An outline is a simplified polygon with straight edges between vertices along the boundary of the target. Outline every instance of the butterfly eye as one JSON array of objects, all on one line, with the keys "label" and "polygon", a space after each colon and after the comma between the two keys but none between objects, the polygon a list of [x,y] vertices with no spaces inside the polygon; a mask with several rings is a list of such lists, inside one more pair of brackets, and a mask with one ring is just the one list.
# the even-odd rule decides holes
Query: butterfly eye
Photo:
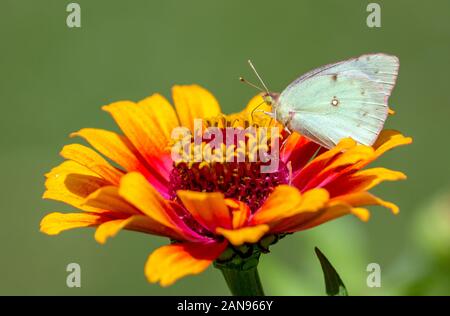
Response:
[{"label": "butterfly eye", "polygon": [[263,97],[264,102],[268,105],[271,106],[273,102],[273,98],[268,94],[265,94]]}]

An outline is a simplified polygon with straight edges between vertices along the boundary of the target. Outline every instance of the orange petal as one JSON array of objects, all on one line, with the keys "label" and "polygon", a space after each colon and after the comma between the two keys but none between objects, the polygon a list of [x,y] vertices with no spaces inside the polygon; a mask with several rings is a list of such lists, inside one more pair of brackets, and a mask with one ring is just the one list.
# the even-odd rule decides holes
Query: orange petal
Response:
[{"label": "orange petal", "polygon": [[130,172],[137,171],[144,175],[157,190],[166,196],[168,195],[167,190],[167,179],[156,170],[146,163],[145,159],[141,156],[133,145],[127,138],[109,131],[98,129],[83,129],[78,132],[71,134],[71,136],[81,136],[97,150],[104,155],[121,166],[127,171]]},{"label": "orange petal", "polygon": [[384,181],[393,181],[402,180],[406,179],[406,175],[401,172],[379,167],[380,168],[373,168],[364,170],[354,173],[346,175],[340,178],[326,186],[332,196],[335,196],[352,193],[360,191],[367,191],[380,183]]},{"label": "orange petal", "polygon": [[357,145],[353,147],[342,153],[338,156],[321,171],[321,173],[326,173],[327,171],[334,170],[341,167],[345,166],[352,165],[358,162],[366,159],[372,156],[374,152],[373,148],[367,146],[361,145]]},{"label": "orange petal", "polygon": [[113,212],[129,214],[141,214],[137,209],[125,200],[119,195],[119,191],[117,187],[113,186],[107,186],[99,189],[92,193],[84,200],[83,205],[85,205],[100,209],[108,210]]},{"label": "orange petal", "polygon": [[[160,175],[160,181],[166,184],[172,165],[172,161],[170,157],[170,151],[168,146],[170,139],[165,136],[165,129],[172,129],[176,127],[178,122],[173,120],[172,109],[169,103],[159,96],[154,96],[144,100],[137,104],[133,102],[126,101],[116,102],[102,108],[111,114],[118,125],[140,154],[145,160],[153,175]],[[168,117],[155,117],[154,109],[160,107],[157,114],[167,113]],[[162,129],[159,124],[164,125]]]},{"label": "orange petal", "polygon": [[[144,157],[144,158],[153,157],[155,153],[151,151],[155,149],[159,151],[164,150],[171,139],[172,130],[179,125],[175,111],[166,98],[158,94],[155,94],[137,103],[126,101],[119,101],[103,107],[103,109],[111,114],[119,126],[125,134]],[[145,135],[148,138],[142,139],[138,138]]]},{"label": "orange petal", "polygon": [[251,211],[247,204],[243,202],[237,200],[229,199],[224,200],[226,201],[227,206],[231,209],[232,213],[232,228],[235,229],[240,228],[246,225],[248,221],[251,214]]},{"label": "orange petal", "polygon": [[180,238],[179,234],[175,232],[171,229],[164,226],[149,217],[142,215],[132,215],[127,218],[109,221],[102,224],[97,228],[95,235],[95,239],[101,244],[105,243],[108,238],[113,237],[120,231],[124,229],[165,237],[176,240]]},{"label": "orange petal", "polygon": [[65,145],[60,153],[61,156],[69,160],[72,160],[84,166],[92,171],[109,182],[113,184],[118,184],[123,173],[123,172],[112,166],[106,160],[93,150],[85,146],[78,144]]},{"label": "orange petal", "polygon": [[255,243],[259,241],[269,230],[269,226],[265,224],[261,224],[263,225],[251,226],[244,227],[237,229],[226,229],[219,227],[216,229],[216,233],[225,237],[229,242],[235,246],[239,246],[245,243]]},{"label": "orange petal", "polygon": [[391,210],[395,214],[399,214],[399,208],[394,204],[390,202],[385,201],[375,196],[368,192],[356,192],[358,193],[353,193],[336,197],[331,200],[333,201],[337,201],[345,203],[355,207],[361,206],[374,205],[379,205],[387,208]]},{"label": "orange petal", "polygon": [[[377,140],[373,146],[375,150],[372,155],[357,162],[340,171],[327,179],[326,181],[321,183],[320,186],[334,186],[336,189],[336,185],[332,182],[338,181],[339,178],[347,179],[347,177],[356,171],[362,169],[362,168],[378,158],[380,156],[387,151],[395,147],[408,144],[412,142],[412,139],[408,137],[405,137],[396,131],[390,130],[383,130]],[[316,185],[318,183],[309,183],[309,187]],[[345,180],[339,181],[341,182]]]},{"label": "orange petal", "polygon": [[178,190],[177,194],[185,207],[193,216],[197,221],[212,232],[214,232],[217,227],[231,228],[232,223],[232,219],[223,194],[218,192],[214,192],[208,193],[183,190]]},{"label": "orange petal", "polygon": [[61,213],[55,212],[47,215],[41,220],[40,225],[40,231],[46,234],[51,235],[56,235],[63,231],[75,228],[88,227],[97,226],[103,223],[112,219],[107,213],[103,214],[97,213]]},{"label": "orange petal", "polygon": [[42,220],[40,226],[41,232],[51,235],[56,235],[63,231],[75,228],[90,227],[98,226],[95,234],[95,238],[99,243],[104,244],[108,238],[115,236],[120,230],[125,229],[137,231],[172,238],[178,237],[175,234],[158,223],[143,215],[134,215],[123,218],[119,217],[128,215],[113,213],[106,211],[102,213],[52,213],[45,216]]},{"label": "orange petal", "polygon": [[269,196],[263,205],[254,215],[251,221],[252,224],[262,224],[267,223],[272,227],[277,226],[280,221],[284,221],[298,214],[308,212],[315,212],[321,209],[328,200],[329,196],[327,191],[323,189],[315,189],[307,191],[302,195],[296,188],[286,185],[276,186],[274,191]]},{"label": "orange petal", "polygon": [[289,160],[291,163],[293,172],[302,169],[310,160],[316,153],[321,146],[311,141],[299,134],[293,131],[286,139],[280,154],[281,160],[287,163]]},{"label": "orange petal", "polygon": [[366,209],[359,206],[374,205],[380,205],[385,207],[391,209],[394,214],[398,214],[398,207],[392,203],[384,201],[367,192],[360,192],[358,193],[345,195],[334,198],[329,201],[326,206],[316,213],[303,213],[288,220],[284,221],[284,225],[280,225],[270,230],[275,233],[280,232],[295,232],[311,228],[348,214],[353,214],[363,221],[368,221],[370,217],[370,212]]},{"label": "orange petal", "polygon": [[155,283],[159,282],[161,286],[169,286],[179,279],[185,276],[198,274],[202,272],[224,251],[228,243],[211,243],[207,244],[201,243],[178,243],[164,246],[154,251],[149,257],[145,266],[145,274],[149,282]]},{"label": "orange petal", "polygon": [[170,231],[177,235],[178,240],[192,239],[193,237],[188,229],[177,215],[171,203],[163,198],[148,182],[140,173],[130,173],[122,177],[119,189],[119,195],[154,221],[158,223]]},{"label": "orange petal", "polygon": [[372,147],[361,145],[357,145],[345,151],[335,157],[335,159],[325,166],[322,170],[318,170],[316,175],[303,187],[302,191],[307,190],[318,187],[323,187],[343,174],[344,174],[354,168],[357,163],[366,161],[372,157],[374,153],[374,151]]},{"label": "orange petal", "polygon": [[194,119],[202,119],[214,117],[221,113],[220,107],[214,96],[207,90],[197,85],[185,85],[177,86],[179,85],[172,87],[172,95],[175,106],[181,125],[187,127],[192,131],[194,130]]},{"label": "orange petal", "polygon": [[54,168],[50,172],[46,174],[46,183],[45,181],[46,190],[42,198],[60,201],[86,211],[97,212],[102,211],[99,209],[94,207],[83,205],[84,199],[90,194],[102,187],[110,185],[110,183],[104,179],[97,176],[97,174],[83,166],[73,161],[66,161]]},{"label": "orange petal", "polygon": [[316,212],[312,213],[310,212],[306,213],[302,213],[286,221],[273,229],[271,229],[274,233],[279,232],[294,232],[308,229],[317,226],[326,222],[332,220],[336,219],[340,217],[351,213],[351,206],[344,203],[338,203],[323,208]]},{"label": "orange petal", "polygon": [[171,238],[175,238],[178,236],[163,226],[148,217],[141,215],[133,215],[127,218],[108,221],[99,225],[95,233],[95,237],[96,241],[103,245],[106,242],[108,238],[113,237],[119,232],[123,229],[132,230]]},{"label": "orange petal", "polygon": [[343,152],[345,152],[357,146],[356,142],[350,138],[343,139],[333,148],[324,152],[312,160],[301,170],[296,174],[292,180],[293,184],[302,191],[309,182],[317,176],[334,158],[339,156]]},{"label": "orange petal", "polygon": [[294,187],[287,185],[281,185],[276,187],[272,193],[268,197],[260,209],[256,211],[251,220],[251,224],[262,224],[267,223],[278,220],[284,217],[286,214],[291,213],[299,208],[302,200],[302,196],[299,190]]},{"label": "orange petal", "polygon": [[391,149],[399,146],[406,145],[412,143],[412,138],[403,136],[400,132],[393,130],[383,130],[380,134],[377,140],[373,146],[375,149],[376,158],[380,156],[387,151]]}]

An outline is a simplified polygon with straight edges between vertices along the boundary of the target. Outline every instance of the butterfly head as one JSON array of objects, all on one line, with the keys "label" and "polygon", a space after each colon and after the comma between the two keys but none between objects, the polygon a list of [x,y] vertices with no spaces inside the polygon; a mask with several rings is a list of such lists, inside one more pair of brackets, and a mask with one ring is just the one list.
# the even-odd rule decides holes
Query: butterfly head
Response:
[{"label": "butterfly head", "polygon": [[263,99],[266,104],[273,107],[274,106],[276,106],[277,101],[279,97],[279,93],[268,92],[264,92],[262,96]]}]

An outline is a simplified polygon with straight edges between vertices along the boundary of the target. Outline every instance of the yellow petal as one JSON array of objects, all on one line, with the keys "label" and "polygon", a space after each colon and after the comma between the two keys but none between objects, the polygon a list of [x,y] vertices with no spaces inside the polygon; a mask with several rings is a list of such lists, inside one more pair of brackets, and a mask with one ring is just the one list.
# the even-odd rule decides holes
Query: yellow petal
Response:
[{"label": "yellow petal", "polygon": [[92,193],[84,200],[83,205],[91,206],[95,208],[107,210],[119,213],[130,214],[141,214],[137,209],[125,200],[119,195],[119,189],[114,186],[107,186],[99,189]]},{"label": "yellow petal", "polygon": [[88,227],[100,225],[106,221],[111,220],[111,218],[105,215],[98,213],[61,213],[55,212],[47,215],[41,220],[40,227],[40,231],[46,234],[51,235],[56,235],[63,231],[75,228]]},{"label": "yellow petal", "polygon": [[83,138],[92,146],[102,154],[122,167],[127,171],[139,171],[142,173],[146,170],[142,163],[137,157],[137,153],[135,149],[126,138],[113,132],[99,129],[86,128],[71,134],[71,137],[79,136]]},{"label": "yellow petal", "polygon": [[362,221],[367,222],[370,218],[370,213],[368,209],[359,207],[353,207],[355,208],[351,208],[351,213],[357,217]]},{"label": "yellow petal", "polygon": [[380,167],[374,168],[363,170],[354,174],[349,178],[349,182],[354,183],[358,183],[358,186],[353,188],[354,191],[366,191],[374,187],[380,183],[384,181],[395,181],[402,180],[406,179],[406,175],[404,173]]},{"label": "yellow petal", "polygon": [[229,242],[235,246],[239,246],[245,243],[255,243],[259,241],[269,230],[269,226],[264,224],[261,225],[244,227],[237,229],[226,229],[219,227],[216,229],[216,233],[225,237]]},{"label": "yellow petal", "polygon": [[121,230],[125,228],[131,221],[133,221],[134,216],[130,216],[130,217],[126,219],[122,219],[112,220],[104,223],[98,226],[95,233],[95,239],[98,243],[103,244],[105,243],[108,238],[113,237]]},{"label": "yellow petal", "polygon": [[181,86],[174,86],[172,89],[172,95],[175,106],[181,125],[187,127],[193,132],[194,127],[194,119],[201,119],[215,117],[221,113],[220,107],[214,96],[207,90],[197,85],[183,85]]},{"label": "yellow petal", "polygon": [[172,238],[177,236],[170,231],[166,229],[158,223],[152,220],[148,217],[141,215],[132,215],[127,218],[107,221],[98,226],[95,233],[95,237],[96,241],[103,245],[106,242],[108,238],[116,236],[118,232],[119,232],[123,229],[131,230]]},{"label": "yellow petal", "polygon": [[278,124],[275,120],[271,119],[271,117],[262,112],[272,112],[272,107],[263,101],[262,94],[258,94],[251,99],[243,111],[236,114],[238,115],[251,123],[256,123],[262,126],[266,126],[271,120],[274,124]]},{"label": "yellow petal", "polygon": [[223,194],[218,192],[213,192],[209,193],[181,190],[176,192],[186,208],[200,224],[207,228],[213,233],[217,227],[231,228],[232,219]]},{"label": "yellow petal", "polygon": [[177,243],[162,247],[154,251],[149,257],[145,266],[145,274],[149,282],[154,283],[159,282],[161,286],[169,286],[179,279],[185,276],[198,274],[204,271],[223,251],[227,247],[226,243],[211,243],[207,244],[199,243]]},{"label": "yellow petal", "polygon": [[[263,101],[262,94],[258,94],[251,99],[250,100],[245,108],[241,113],[248,115],[249,115],[256,110],[262,110],[260,111],[270,112],[272,111],[272,107]],[[247,117],[250,118],[252,117]]]},{"label": "yellow petal", "polygon": [[97,176],[97,174],[83,166],[73,161],[66,161],[54,168],[50,172],[46,174],[46,183],[45,181],[46,190],[42,198],[60,201],[86,211],[97,212],[101,211],[100,209],[82,204],[88,195],[102,187],[110,185],[110,183],[104,179]]},{"label": "yellow petal", "polygon": [[166,98],[159,94],[153,94],[153,95],[138,102],[138,104],[153,122],[154,126],[150,126],[152,130],[150,131],[157,137],[161,138],[160,141],[165,140],[162,142],[166,143],[171,140],[171,136],[173,129],[180,125],[175,110]]},{"label": "yellow petal", "polygon": [[85,146],[78,144],[72,144],[64,146],[61,152],[61,156],[69,160],[72,160],[84,166],[92,171],[101,177],[113,184],[118,184],[123,173],[123,172],[112,166],[106,160],[93,150]]},{"label": "yellow petal", "polygon": [[361,206],[374,205],[379,205],[387,208],[391,210],[395,214],[399,214],[399,208],[394,204],[390,202],[385,201],[375,196],[368,192],[356,192],[358,193],[353,193],[336,197],[331,200],[333,201],[337,201],[345,203],[355,207]]}]

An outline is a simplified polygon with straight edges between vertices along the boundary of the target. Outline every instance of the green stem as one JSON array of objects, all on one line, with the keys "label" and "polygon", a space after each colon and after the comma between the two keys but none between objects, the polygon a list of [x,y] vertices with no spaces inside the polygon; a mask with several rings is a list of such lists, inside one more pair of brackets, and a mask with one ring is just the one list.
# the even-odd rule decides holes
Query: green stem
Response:
[{"label": "green stem", "polygon": [[254,251],[253,254],[246,258],[234,255],[232,259],[224,262],[216,261],[214,264],[216,268],[220,269],[233,296],[264,296],[263,288],[259,276],[257,268],[260,254],[258,251]]},{"label": "green stem", "polygon": [[256,265],[255,267],[247,270],[230,269],[226,268],[221,269],[222,273],[231,292],[235,296],[264,296],[264,293],[257,269]]}]

